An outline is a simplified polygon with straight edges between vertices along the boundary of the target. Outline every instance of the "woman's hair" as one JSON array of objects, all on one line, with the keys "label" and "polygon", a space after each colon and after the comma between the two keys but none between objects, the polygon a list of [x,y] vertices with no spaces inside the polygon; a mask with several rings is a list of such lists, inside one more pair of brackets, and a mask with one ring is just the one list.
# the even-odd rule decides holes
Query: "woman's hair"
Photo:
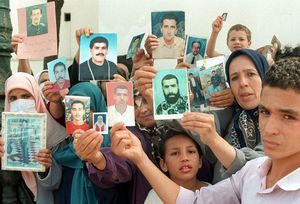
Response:
[{"label": "woman's hair", "polygon": [[165,159],[166,142],[170,139],[174,137],[179,135],[182,136],[190,138],[194,143],[197,149],[199,156],[203,155],[202,154],[202,151],[198,143],[191,137],[185,132],[183,131],[175,131],[170,129],[166,129],[168,130],[164,131],[164,135],[163,138],[165,138],[161,140],[159,144],[159,151],[160,157],[161,159]]}]

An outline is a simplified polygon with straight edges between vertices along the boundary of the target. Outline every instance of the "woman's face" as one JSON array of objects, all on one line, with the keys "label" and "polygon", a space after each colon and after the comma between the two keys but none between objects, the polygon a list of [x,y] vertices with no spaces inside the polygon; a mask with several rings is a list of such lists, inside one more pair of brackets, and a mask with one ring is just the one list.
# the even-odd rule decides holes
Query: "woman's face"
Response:
[{"label": "woman's face", "polygon": [[153,127],[156,123],[154,119],[153,113],[150,106],[147,102],[143,97],[138,96],[136,97],[135,98],[135,120],[140,124],[148,128],[149,128]]},{"label": "woman's face", "polygon": [[33,96],[27,91],[23,89],[17,88],[18,89],[14,89],[9,92],[8,96],[8,100],[10,103],[19,99],[32,99],[34,100]]},{"label": "woman's face", "polygon": [[262,81],[257,71],[253,62],[245,55],[241,55],[233,59],[230,65],[229,64],[229,69],[230,83],[233,94],[238,104],[244,109],[249,110],[257,107],[260,101],[260,96],[262,88]]}]

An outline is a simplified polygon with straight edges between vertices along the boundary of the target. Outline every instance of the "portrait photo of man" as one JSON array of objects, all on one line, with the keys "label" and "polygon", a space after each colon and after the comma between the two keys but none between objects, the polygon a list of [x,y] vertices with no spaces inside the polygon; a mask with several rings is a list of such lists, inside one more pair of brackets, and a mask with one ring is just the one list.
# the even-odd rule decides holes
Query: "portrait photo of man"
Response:
[{"label": "portrait photo of man", "polygon": [[48,27],[47,12],[47,8],[46,4],[42,4],[31,7],[27,7],[26,10],[26,16],[27,32],[27,37],[34,36],[48,33]]},{"label": "portrait photo of man", "polygon": [[136,53],[140,48],[142,40],[144,36],[144,34],[139,35],[135,36],[134,36],[132,40],[128,49],[127,55],[127,59],[130,58],[134,58],[136,54]]},{"label": "portrait photo of man", "polygon": [[133,86],[131,82],[124,82],[120,83],[112,82],[111,83],[107,83],[108,105],[108,120],[109,126],[113,126],[115,124],[119,122],[123,122],[127,126],[134,126],[135,124],[134,114],[133,97]]},{"label": "portrait photo of man", "polygon": [[[89,124],[88,119],[89,119],[86,115],[87,111],[88,113],[90,111],[85,109],[87,109],[87,106],[84,104],[87,104],[87,101],[79,100],[75,99],[77,98],[69,99],[67,100],[68,97],[66,96],[67,105],[66,106],[67,110],[66,111],[66,128],[67,134],[71,134],[77,129],[88,130],[89,128]],[[89,99],[88,101],[88,108],[89,106]]]},{"label": "portrait photo of man", "polygon": [[188,36],[187,40],[187,44],[186,53],[185,62],[192,65],[192,67],[196,67],[196,62],[199,60],[205,59],[204,58],[206,46],[207,40],[208,39],[189,36]]},{"label": "portrait photo of man", "polygon": [[[180,117],[184,112],[189,112],[190,108],[188,97],[188,83],[187,74],[186,70],[161,70],[161,71],[164,75],[163,77],[159,77],[160,79],[155,78],[155,86],[154,90],[156,115],[163,115],[168,116],[173,115],[174,119]],[[163,97],[161,97],[159,92],[163,92]],[[173,119],[167,117],[164,119]],[[163,71],[169,71],[167,72],[162,72]],[[163,99],[161,102],[161,98]]]},{"label": "portrait photo of man", "polygon": [[[184,45],[185,47],[184,38],[184,12],[178,11],[169,12],[152,12],[152,33],[158,37],[158,43],[159,43],[158,47],[152,52],[153,58],[179,58],[183,57],[184,53]],[[157,19],[160,19],[159,24],[159,30],[154,27],[157,25]],[[179,26],[181,31],[179,35]]]},{"label": "portrait photo of man", "polygon": [[[109,54],[109,49],[110,43],[107,38],[98,34],[94,34],[88,38],[84,35],[81,36],[80,47],[80,66],[79,79],[80,81],[99,80],[113,80],[113,75],[117,73],[117,67],[116,63],[107,59],[107,57]],[[84,49],[86,42],[89,46],[89,54],[87,54],[87,50]],[[116,62],[116,45],[111,47],[114,49],[115,59]],[[108,35],[115,35],[115,42],[116,40],[116,34],[105,34]],[[110,39],[114,38],[110,36]],[[85,61],[84,58],[88,58]],[[116,44],[116,42],[113,43]]]},{"label": "portrait photo of man", "polygon": [[53,85],[52,92],[56,92],[63,89],[70,87],[70,83],[68,71],[66,65],[67,64],[62,61],[65,61],[64,58],[60,58],[48,63],[48,70],[52,73],[48,76],[50,76],[50,81],[53,82],[54,82]]},{"label": "portrait photo of man", "polygon": [[94,119],[93,125],[93,129],[103,134],[107,134],[108,133],[107,118],[107,113],[93,113],[93,121]]}]

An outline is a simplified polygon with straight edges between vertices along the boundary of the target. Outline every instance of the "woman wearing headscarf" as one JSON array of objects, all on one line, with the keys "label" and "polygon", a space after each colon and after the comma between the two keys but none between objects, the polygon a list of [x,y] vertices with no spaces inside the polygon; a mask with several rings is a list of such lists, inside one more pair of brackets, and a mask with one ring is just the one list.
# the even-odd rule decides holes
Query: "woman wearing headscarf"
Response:
[{"label": "woman wearing headscarf", "polygon": [[[247,161],[264,155],[260,134],[258,128],[258,107],[260,100],[260,95],[262,88],[262,81],[267,70],[268,66],[266,59],[255,51],[250,49],[242,49],[232,53],[226,63],[226,75],[236,102],[232,119],[227,124],[227,134],[224,135],[224,139],[216,130],[216,126],[215,121],[222,120],[222,118],[216,118],[211,114],[193,112],[184,114],[184,116],[181,123],[184,128],[198,133],[203,143],[209,147],[207,155],[214,164],[214,175],[213,184],[230,176],[244,166]],[[214,161],[213,155],[216,157],[217,161]]]},{"label": "woman wearing headscarf", "polygon": [[[20,72],[14,74],[7,79],[5,86],[5,112],[27,112],[46,113],[47,117],[46,148],[39,151],[36,156],[37,161],[46,167],[46,172],[35,173],[26,171],[16,172],[12,176],[19,179],[14,181],[19,189],[25,182],[27,188],[23,188],[22,193],[28,203],[35,201],[38,203],[45,203],[50,204],[54,203],[53,199],[52,190],[59,186],[61,175],[61,169],[53,159],[52,161],[51,149],[66,138],[65,128],[58,124],[51,116],[47,110],[44,103],[39,90],[39,87],[33,76],[26,73]],[[1,181],[9,180],[9,176],[2,176]],[[1,147],[3,151],[3,142],[1,138],[0,148]],[[23,203],[22,198],[17,202]]]},{"label": "woman wearing headscarf", "polygon": [[[61,184],[59,189],[54,192],[55,200],[56,203],[62,203],[66,204],[70,203],[74,204],[94,204],[98,203],[103,202],[103,196],[98,196],[101,194],[101,190],[92,184],[88,177],[87,172],[84,161],[76,155],[76,151],[73,147],[73,139],[74,138],[70,137],[63,142],[62,142],[57,150],[53,155],[56,160],[63,168],[63,175]],[[89,82],[82,82],[73,86],[69,91],[68,95],[77,96],[85,96],[90,97],[90,116],[92,116],[94,112],[106,112],[107,110],[105,99],[102,93],[99,88],[95,85]],[[104,135],[103,134],[104,138],[102,146],[108,146],[110,142],[108,135]],[[92,122],[90,119],[90,128],[92,128]]]}]

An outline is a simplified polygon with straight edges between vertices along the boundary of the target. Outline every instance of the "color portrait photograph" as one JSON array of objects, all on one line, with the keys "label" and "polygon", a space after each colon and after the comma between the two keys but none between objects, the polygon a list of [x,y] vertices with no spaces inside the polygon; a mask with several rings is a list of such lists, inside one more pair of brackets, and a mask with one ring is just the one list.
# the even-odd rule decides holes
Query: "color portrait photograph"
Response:
[{"label": "color portrait photograph", "polygon": [[22,42],[18,44],[16,52],[18,59],[43,59],[44,57],[53,56],[57,55],[58,51],[57,32],[56,14],[55,7],[55,2],[53,1],[48,3],[35,5],[28,7],[18,8],[17,10],[18,22],[18,35],[22,37]]},{"label": "color portrait photograph", "polygon": [[45,171],[45,167],[43,165],[39,164],[34,155],[39,152],[40,149],[46,148],[46,114],[36,113],[21,113],[3,112],[3,132],[5,153],[2,159],[2,170],[14,170],[41,171],[39,172]]},{"label": "color portrait photograph", "polygon": [[96,112],[98,113],[93,113],[93,129],[97,131],[102,134],[108,134],[108,127],[107,112]]},{"label": "color portrait photograph", "polygon": [[65,99],[66,128],[66,132],[67,134],[71,134],[77,129],[81,129],[85,131],[89,129],[89,122],[90,116],[89,118],[90,112],[90,97],[78,96],[66,96]]},{"label": "color portrait photograph", "polygon": [[200,68],[190,68],[192,69],[187,69],[188,75],[188,79],[190,90],[193,94],[193,100],[191,106],[195,109],[199,110],[200,106],[206,102],[204,96],[204,94],[202,88],[200,76]]},{"label": "color portrait photograph", "polygon": [[158,47],[154,50],[152,54],[153,58],[181,58],[184,56],[185,40],[185,13],[182,11],[162,11],[158,12],[151,12],[152,34],[157,36],[159,43]]},{"label": "color portrait photograph", "polygon": [[141,45],[141,43],[145,34],[145,33],[138,35],[133,37],[128,49],[127,53],[127,57],[126,57],[127,59],[132,58],[134,58],[136,54],[136,52],[140,49]]},{"label": "color portrait photograph", "polygon": [[134,106],[133,93],[133,83],[131,82],[110,82],[106,84],[107,95],[108,117],[108,122],[110,127],[119,122],[123,122],[126,126],[135,126]]},{"label": "color portrait photograph", "polygon": [[196,67],[196,63],[199,59],[200,60],[204,59],[205,55],[207,40],[206,38],[200,38],[191,36],[187,36],[186,46],[185,61],[187,63],[192,65],[192,67]]},{"label": "color portrait photograph", "polygon": [[70,80],[68,70],[68,66],[65,57],[62,57],[47,63],[49,76],[50,82],[53,82],[53,87],[51,90],[52,92],[56,92],[60,90],[65,89],[70,87]]},{"label": "color portrait photograph", "polygon": [[209,105],[209,100],[212,94],[218,92],[227,88],[226,83],[224,67],[224,63],[220,63],[220,64],[215,65],[204,70],[200,71],[200,78],[203,91],[205,100],[206,100],[206,104]]},{"label": "color portrait photograph", "polygon": [[117,33],[95,33],[88,37],[81,35],[80,44],[80,54],[79,77],[79,81],[102,80],[113,80],[113,75],[117,73]]},{"label": "color portrait photograph", "polygon": [[189,94],[188,90],[188,86],[187,69],[171,69],[169,70],[159,70],[156,74],[155,78],[153,80],[153,100],[154,116],[155,120],[174,119],[178,119],[183,117],[183,113],[190,112]]},{"label": "color portrait photograph", "polygon": [[38,5],[32,6],[26,8],[26,17],[27,35],[28,37],[33,36],[40,35],[48,33],[48,25],[47,8],[47,4],[42,4]]}]

